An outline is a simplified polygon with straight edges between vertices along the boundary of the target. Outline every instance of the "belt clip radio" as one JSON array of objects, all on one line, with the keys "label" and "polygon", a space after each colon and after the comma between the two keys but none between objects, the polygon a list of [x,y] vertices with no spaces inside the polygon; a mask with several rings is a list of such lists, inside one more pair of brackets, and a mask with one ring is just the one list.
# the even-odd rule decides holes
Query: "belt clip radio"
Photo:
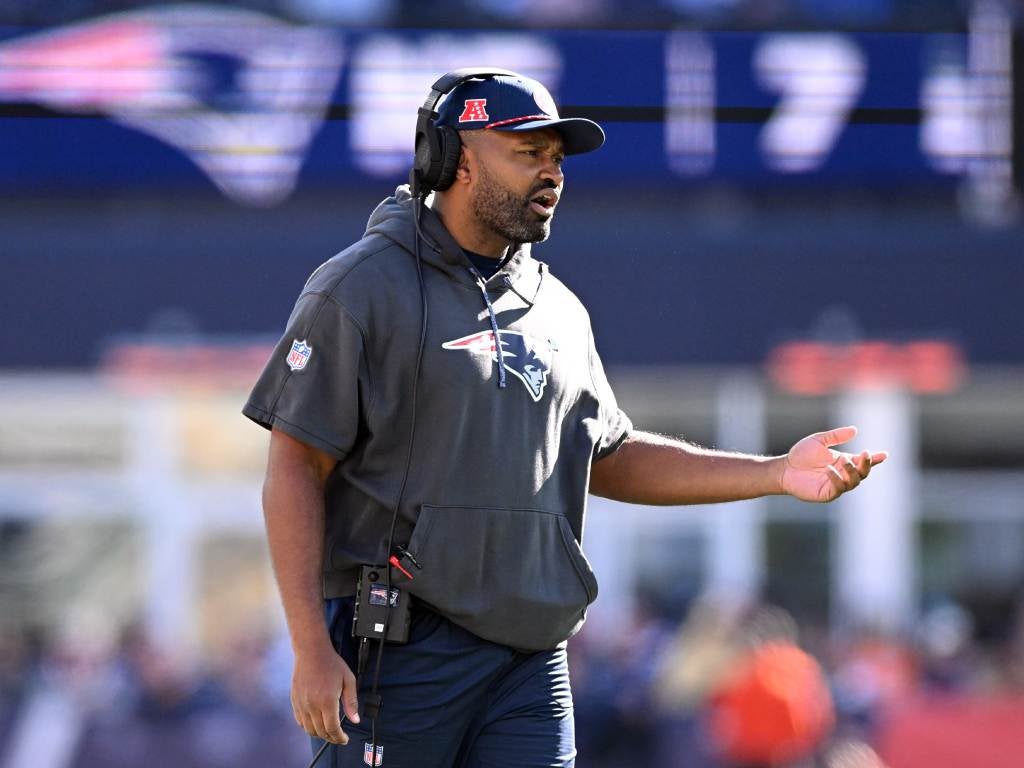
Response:
[{"label": "belt clip radio", "polygon": [[[390,613],[388,603],[385,567],[363,565],[360,570],[352,631],[352,636],[373,639],[382,639],[392,643],[403,644],[408,641],[410,622],[410,605],[411,597],[408,592],[392,586],[390,592]],[[384,635],[385,623],[388,634]]]}]

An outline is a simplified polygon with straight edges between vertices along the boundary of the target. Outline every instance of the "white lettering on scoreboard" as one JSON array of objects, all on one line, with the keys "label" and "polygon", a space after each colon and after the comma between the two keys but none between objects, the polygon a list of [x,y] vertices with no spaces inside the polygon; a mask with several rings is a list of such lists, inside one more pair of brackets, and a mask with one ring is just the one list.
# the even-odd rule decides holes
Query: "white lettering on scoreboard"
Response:
[{"label": "white lettering on scoreboard", "polygon": [[716,82],[715,71],[716,59],[713,45],[704,33],[686,31],[669,33],[666,43],[665,101],[666,105],[665,148],[670,166],[677,173],[688,176],[706,174],[713,168],[716,152],[716,129],[715,114]]},{"label": "white lettering on scoreboard", "polygon": [[780,93],[780,101],[760,134],[760,145],[769,167],[784,173],[798,173],[816,170],[826,161],[847,122],[850,113],[864,90],[866,65],[863,52],[848,38],[833,34],[774,34],[765,36],[755,52],[753,66],[760,81],[766,89]]},{"label": "white lettering on scoreboard", "polygon": [[437,33],[413,42],[405,35],[383,34],[367,37],[356,48],[351,62],[349,102],[351,106],[350,139],[354,161],[363,172],[375,176],[390,176],[408,169],[412,159],[417,110],[423,103],[436,79],[446,72],[466,66],[466,62],[480,62],[482,66],[499,66],[538,80],[556,95],[562,71],[562,55],[554,44],[537,35],[496,33],[468,34]]}]

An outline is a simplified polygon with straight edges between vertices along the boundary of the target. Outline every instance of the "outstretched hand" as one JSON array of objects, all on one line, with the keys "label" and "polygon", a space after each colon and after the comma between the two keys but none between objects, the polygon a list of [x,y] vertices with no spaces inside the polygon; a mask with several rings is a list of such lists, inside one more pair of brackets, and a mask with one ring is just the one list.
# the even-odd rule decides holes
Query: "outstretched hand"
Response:
[{"label": "outstretched hand", "polygon": [[849,426],[810,435],[797,442],[784,458],[784,465],[781,481],[783,491],[801,500],[813,502],[829,502],[857,486],[869,473],[873,466],[882,462],[888,457],[886,452],[871,452],[866,450],[856,454],[845,453],[831,448],[852,440],[857,433],[857,427]]}]

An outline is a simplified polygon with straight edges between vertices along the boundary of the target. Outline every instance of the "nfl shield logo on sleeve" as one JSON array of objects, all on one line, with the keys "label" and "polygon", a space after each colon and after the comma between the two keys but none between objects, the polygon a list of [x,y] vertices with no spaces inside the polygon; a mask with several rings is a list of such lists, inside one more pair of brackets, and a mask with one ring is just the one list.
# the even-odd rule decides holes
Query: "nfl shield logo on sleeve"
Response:
[{"label": "nfl shield logo on sleeve", "polygon": [[300,371],[306,367],[312,351],[312,347],[307,344],[305,340],[293,340],[291,348],[287,356],[286,361],[292,371]]},{"label": "nfl shield logo on sleeve", "polygon": [[377,746],[375,759],[372,757],[373,753],[373,748],[371,744],[364,742],[364,753],[363,760],[365,764],[374,768],[382,766],[383,746]]}]

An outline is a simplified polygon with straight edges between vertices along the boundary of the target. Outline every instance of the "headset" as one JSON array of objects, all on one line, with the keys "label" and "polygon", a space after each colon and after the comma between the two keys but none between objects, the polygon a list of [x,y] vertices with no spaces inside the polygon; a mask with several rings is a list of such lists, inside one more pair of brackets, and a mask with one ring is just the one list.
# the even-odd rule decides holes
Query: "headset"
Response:
[{"label": "headset", "polygon": [[487,79],[497,76],[521,77],[518,73],[507,70],[494,68],[481,69],[475,68],[463,68],[446,73],[434,83],[423,105],[418,111],[414,145],[415,157],[409,178],[410,187],[414,198],[423,198],[432,191],[442,191],[449,188],[454,181],[461,151],[461,141],[456,130],[449,126],[439,126],[435,124],[439,116],[435,108],[442,97],[467,80],[478,79]]}]

